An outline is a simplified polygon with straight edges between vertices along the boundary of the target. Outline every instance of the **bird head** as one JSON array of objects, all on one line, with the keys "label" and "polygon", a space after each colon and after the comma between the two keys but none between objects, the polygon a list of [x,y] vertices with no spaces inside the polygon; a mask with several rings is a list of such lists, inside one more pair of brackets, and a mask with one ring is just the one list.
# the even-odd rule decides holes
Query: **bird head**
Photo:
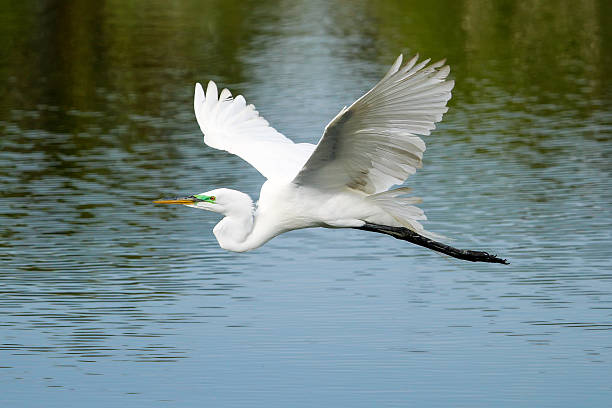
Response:
[{"label": "bird head", "polygon": [[202,209],[219,213],[227,214],[236,210],[245,210],[247,207],[251,212],[253,207],[253,202],[247,194],[238,191],[225,188],[221,188],[185,197],[162,199],[154,201],[154,203],[161,204],[180,204],[195,208]]}]

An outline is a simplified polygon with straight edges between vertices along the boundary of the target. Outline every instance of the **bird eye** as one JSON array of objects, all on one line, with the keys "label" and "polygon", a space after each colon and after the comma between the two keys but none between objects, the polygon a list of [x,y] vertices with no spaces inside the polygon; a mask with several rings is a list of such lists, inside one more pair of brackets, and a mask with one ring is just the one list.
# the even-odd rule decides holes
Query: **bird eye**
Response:
[{"label": "bird eye", "polygon": [[215,201],[216,199],[216,197],[215,196],[211,196],[210,199],[211,201]]}]

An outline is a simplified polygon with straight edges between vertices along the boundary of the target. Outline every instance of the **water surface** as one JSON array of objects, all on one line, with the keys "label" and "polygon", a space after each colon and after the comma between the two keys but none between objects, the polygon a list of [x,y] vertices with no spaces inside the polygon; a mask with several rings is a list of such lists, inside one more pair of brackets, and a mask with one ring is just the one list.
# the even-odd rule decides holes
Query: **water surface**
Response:
[{"label": "water surface", "polygon": [[[562,2],[544,1],[356,1],[8,2],[0,13],[0,225],[0,402],[13,407],[115,406],[128,407],[184,406],[349,407],[449,406],[462,407],[605,407],[612,397],[610,366],[612,359],[612,274],[611,269],[612,187],[610,7],[603,1]],[[235,254],[220,250],[211,231],[219,217],[189,208],[154,206],[150,201],[165,195],[192,194],[223,186],[239,189],[257,198],[263,178],[239,158],[205,147],[192,112],[193,84],[211,79],[245,96],[280,131],[298,142],[316,142],[328,120],[377,82],[399,52],[449,60],[456,84],[448,113],[428,142],[424,168],[407,182],[424,201],[428,229],[453,238],[455,246],[494,251],[512,262],[510,266],[464,263],[391,238],[358,231],[304,230],[281,235],[253,253]]]}]

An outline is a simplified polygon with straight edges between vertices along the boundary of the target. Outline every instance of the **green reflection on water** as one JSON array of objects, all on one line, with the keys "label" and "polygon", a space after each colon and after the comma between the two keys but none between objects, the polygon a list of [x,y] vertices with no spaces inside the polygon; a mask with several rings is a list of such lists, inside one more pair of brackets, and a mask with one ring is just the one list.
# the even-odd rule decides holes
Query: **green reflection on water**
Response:
[{"label": "green reflection on water", "polygon": [[[281,34],[284,25],[290,25],[302,8],[324,7],[327,2],[301,3],[274,1],[188,1],[169,4],[165,1],[105,2],[54,1],[34,2],[23,1],[6,4],[0,19],[0,40],[9,46],[3,48],[0,82],[7,91],[2,93],[2,117],[17,108],[32,110],[41,105],[71,108],[84,112],[100,111],[100,103],[109,108],[109,93],[119,93],[112,98],[113,113],[120,117],[127,111],[163,115],[162,104],[175,95],[174,89],[191,76],[211,76],[235,85],[247,79],[240,56],[251,47],[274,47],[274,37]],[[605,95],[610,71],[609,1],[560,2],[556,1],[445,1],[423,2],[382,0],[378,1],[338,1],[329,11],[328,20],[320,22],[327,35],[342,37],[355,37],[355,57],[363,58],[362,52],[386,61],[400,50],[435,57],[448,57],[456,71],[478,80],[483,78],[513,94],[519,91],[559,103],[571,103],[571,94]],[[79,123],[69,123],[56,128],[75,128]],[[567,101],[554,99],[566,95]],[[469,88],[463,83],[463,93]]]}]

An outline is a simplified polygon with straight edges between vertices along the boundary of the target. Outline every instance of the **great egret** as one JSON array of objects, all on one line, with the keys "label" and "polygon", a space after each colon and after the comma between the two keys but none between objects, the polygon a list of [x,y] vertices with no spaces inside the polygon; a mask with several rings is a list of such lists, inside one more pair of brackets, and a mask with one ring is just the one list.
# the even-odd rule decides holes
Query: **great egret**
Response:
[{"label": "great egret", "polygon": [[222,188],[186,197],[156,200],[162,204],[181,204],[222,214],[224,218],[214,227],[213,232],[222,248],[237,252],[248,251],[259,247],[274,237],[288,231],[309,227],[354,228],[391,235],[457,258],[473,261],[508,263],[504,260],[482,251],[461,250],[435,241],[436,235],[425,230],[418,220],[426,220],[423,210],[413,205],[421,201],[415,197],[404,197],[410,190],[404,187],[388,190],[394,185],[400,185],[421,166],[425,144],[418,135],[428,135],[447,110],[446,103],[450,99],[454,81],[446,79],[450,71],[444,60],[431,64],[429,59],[418,62],[418,54],[402,66],[401,54],[382,80],[349,107],[344,107],[327,126],[318,144],[294,143],[270,126],[252,105],[247,105],[243,96],[232,97],[231,92],[224,88],[219,95],[216,84],[210,80],[205,94],[199,82],[195,86],[194,106],[195,114],[207,145],[237,155],[255,167],[267,180],[262,186],[257,206],[247,194],[232,189]]}]

